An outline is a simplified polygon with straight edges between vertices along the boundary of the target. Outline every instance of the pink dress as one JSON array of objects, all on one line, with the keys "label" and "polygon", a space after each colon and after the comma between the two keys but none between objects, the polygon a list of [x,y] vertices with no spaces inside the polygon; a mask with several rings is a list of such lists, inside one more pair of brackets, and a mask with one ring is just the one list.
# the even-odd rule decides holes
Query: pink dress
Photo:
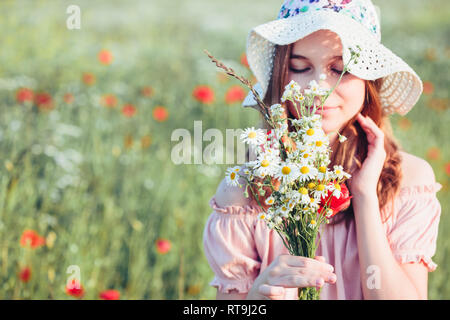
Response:
[{"label": "pink dress", "polygon": [[[223,293],[229,293],[233,289],[240,293],[248,293],[256,277],[280,254],[289,254],[277,232],[268,228],[263,220],[256,218],[261,208],[250,205],[220,207],[215,200],[221,194],[216,194],[210,200],[209,204],[213,210],[206,223],[203,236],[204,253],[216,277],[209,283]],[[436,250],[436,243],[441,207],[435,193],[443,187],[440,183],[436,182],[429,185],[404,186],[394,201],[394,215],[383,225],[393,254],[399,263],[423,263],[430,271],[434,271],[437,265],[431,259]],[[337,279],[335,284],[325,284],[322,288],[320,299],[363,299],[357,245],[355,223],[353,218],[349,223],[344,222],[334,225],[324,225],[319,246],[316,255],[324,256],[327,263],[334,266]],[[287,288],[285,299],[296,299],[298,288]]]}]

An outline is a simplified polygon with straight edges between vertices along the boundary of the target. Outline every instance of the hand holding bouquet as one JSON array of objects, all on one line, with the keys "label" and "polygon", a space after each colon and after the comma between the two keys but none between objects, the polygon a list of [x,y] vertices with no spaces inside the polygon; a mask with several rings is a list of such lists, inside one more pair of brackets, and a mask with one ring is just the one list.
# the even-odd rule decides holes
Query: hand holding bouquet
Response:
[{"label": "hand holding bouquet", "polygon": [[[334,165],[330,171],[330,153],[329,138],[322,129],[322,115],[315,112],[322,107],[326,99],[338,84],[346,70],[349,62],[359,55],[352,49],[352,57],[345,67],[337,83],[331,90],[322,89],[315,80],[310,81],[309,86],[302,92],[299,84],[293,81],[286,85],[281,102],[291,101],[300,116],[299,119],[283,119],[284,107],[278,103],[267,108],[248,80],[237,76],[232,69],[226,67],[208,54],[216,64],[248,86],[252,91],[258,104],[257,108],[272,128],[267,131],[248,127],[241,135],[241,139],[256,151],[256,159],[239,166],[232,167],[227,170],[226,179],[228,184],[243,187],[238,180],[241,176],[246,182],[244,194],[247,198],[250,194],[261,210],[259,218],[265,221],[268,227],[277,231],[291,255],[314,258],[319,242],[320,227],[329,222],[329,219],[349,206],[351,197],[345,184],[345,180],[351,177],[340,165]],[[299,299],[311,300],[319,298],[319,291],[314,286],[299,289]],[[338,133],[340,143],[347,139]],[[288,121],[290,121],[293,132],[288,132]],[[315,97],[319,97],[320,105],[315,105]],[[325,80],[325,75],[321,75],[321,80]]]}]

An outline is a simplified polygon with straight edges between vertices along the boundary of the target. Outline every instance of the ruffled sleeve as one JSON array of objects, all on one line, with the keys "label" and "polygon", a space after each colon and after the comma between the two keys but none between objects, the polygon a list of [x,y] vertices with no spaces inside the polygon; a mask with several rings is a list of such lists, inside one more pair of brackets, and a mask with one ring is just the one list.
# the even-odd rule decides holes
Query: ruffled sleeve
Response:
[{"label": "ruffled sleeve", "polygon": [[240,206],[236,205],[223,206],[219,206],[216,201],[216,197],[214,196],[209,200],[209,205],[213,210],[206,223],[203,236],[204,253],[215,275],[214,279],[210,283],[210,285],[217,288],[219,292],[226,293],[230,293],[233,289],[240,293],[247,293],[250,289],[255,279],[259,273],[261,263],[255,246],[254,237],[255,224],[257,220],[258,208],[247,205]]},{"label": "ruffled sleeve", "polygon": [[394,257],[401,263],[422,263],[427,267],[430,272],[435,270],[437,266],[432,260],[432,256],[436,253],[436,244],[441,210],[441,206],[436,194],[442,187],[441,183],[436,182],[428,185],[420,185],[403,187],[400,192],[399,197],[399,206],[395,215],[392,226],[388,230],[387,235]]}]

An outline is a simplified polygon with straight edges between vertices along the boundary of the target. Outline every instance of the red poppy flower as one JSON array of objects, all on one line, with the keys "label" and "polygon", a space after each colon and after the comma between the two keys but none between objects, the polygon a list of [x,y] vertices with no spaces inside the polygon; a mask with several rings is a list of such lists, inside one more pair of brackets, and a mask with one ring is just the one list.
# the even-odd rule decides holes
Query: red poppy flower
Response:
[{"label": "red poppy flower", "polygon": [[103,49],[98,54],[98,59],[102,64],[107,65],[111,64],[113,60],[113,56],[111,52],[109,50]]},{"label": "red poppy flower", "polygon": [[42,110],[49,110],[53,109],[54,106],[52,97],[51,96],[51,95],[45,92],[40,92],[42,93],[37,93],[35,96],[35,102],[38,108]]},{"label": "red poppy flower", "polygon": [[165,239],[158,239],[156,243],[156,248],[158,253],[163,254],[165,254],[170,251],[171,247],[171,243],[169,240]]},{"label": "red poppy flower", "polygon": [[245,53],[242,53],[240,59],[241,64],[248,68],[249,68],[249,66],[247,58]]},{"label": "red poppy flower", "polygon": [[84,288],[80,282],[75,279],[72,279],[71,283],[67,284],[66,287],[66,293],[71,296],[78,298],[82,298],[84,295]]},{"label": "red poppy flower", "polygon": [[122,114],[127,117],[133,117],[135,114],[137,110],[132,104],[125,104],[122,108]]},{"label": "red poppy flower", "polygon": [[193,97],[200,102],[206,104],[211,104],[214,100],[214,92],[209,86],[205,85],[200,85],[195,87],[192,93]]},{"label": "red poppy flower", "polygon": [[91,73],[85,72],[87,73],[83,73],[82,80],[86,85],[93,85],[95,83],[96,79],[95,75]]},{"label": "red poppy flower", "polygon": [[118,290],[110,289],[112,290],[107,290],[103,291],[99,294],[99,298],[103,300],[119,300],[120,298],[120,293]]},{"label": "red poppy flower", "polygon": [[429,95],[433,93],[434,91],[434,87],[433,83],[429,81],[425,81],[424,83],[423,81],[423,93]]},{"label": "red poppy flower", "polygon": [[166,108],[162,106],[156,106],[153,110],[153,118],[158,121],[161,122],[167,120],[169,114]]},{"label": "red poppy flower", "polygon": [[68,104],[70,104],[74,102],[74,98],[73,94],[69,93],[66,93],[63,98],[64,101]]},{"label": "red poppy flower", "polygon": [[112,94],[106,94],[102,96],[101,100],[101,104],[106,107],[113,108],[116,106],[118,101],[117,100],[116,96]]},{"label": "red poppy flower", "polygon": [[432,160],[436,160],[440,158],[440,149],[436,147],[432,147],[428,150],[427,155],[427,157]]},{"label": "red poppy flower", "polygon": [[32,90],[28,88],[20,88],[16,93],[16,101],[19,103],[29,102],[33,101],[34,97],[34,94]]},{"label": "red poppy flower", "polygon": [[33,230],[28,229],[23,232],[20,241],[21,246],[26,247],[30,247],[33,249],[43,246],[45,243],[45,238],[40,236],[37,232]]},{"label": "red poppy flower", "polygon": [[150,97],[152,96],[154,92],[152,87],[148,86],[141,88],[141,94],[146,97]]},{"label": "red poppy flower", "polygon": [[332,214],[327,217],[330,218],[340,212],[346,209],[350,206],[352,195],[351,197],[348,189],[345,183],[341,183],[343,184],[340,184],[341,190],[341,194],[339,198],[336,197],[332,195],[332,192],[328,191],[327,196],[321,198],[321,204],[319,207],[318,213],[321,214],[324,208],[323,204],[328,203],[328,208],[332,209]]},{"label": "red poppy flower", "polygon": [[230,87],[228,91],[226,92],[225,99],[226,103],[231,104],[237,102],[241,102],[245,99],[246,93],[244,89],[240,86],[239,85],[235,85],[235,86]]},{"label": "red poppy flower", "polygon": [[445,170],[446,174],[450,177],[450,162],[449,162],[445,164]]},{"label": "red poppy flower", "polygon": [[22,268],[19,273],[19,278],[22,282],[26,283],[27,282],[31,279],[31,268],[27,266],[23,268]]}]

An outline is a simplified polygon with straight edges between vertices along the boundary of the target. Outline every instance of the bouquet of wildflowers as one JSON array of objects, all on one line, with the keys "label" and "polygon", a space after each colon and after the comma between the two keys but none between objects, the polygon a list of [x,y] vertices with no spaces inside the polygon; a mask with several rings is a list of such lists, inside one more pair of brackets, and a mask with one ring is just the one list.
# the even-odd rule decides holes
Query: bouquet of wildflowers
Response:
[{"label": "bouquet of wildflowers", "polygon": [[[248,197],[249,191],[261,209],[259,218],[265,221],[268,227],[277,231],[290,254],[305,257],[314,258],[319,241],[319,231],[321,226],[329,222],[330,218],[350,205],[350,196],[344,181],[352,176],[336,165],[329,169],[331,149],[329,145],[329,138],[322,129],[321,114],[316,114],[317,110],[322,107],[327,98],[338,84],[351,61],[359,56],[355,50],[351,50],[352,55],[350,61],[346,64],[338,81],[331,90],[322,89],[315,80],[310,81],[309,87],[302,91],[298,83],[291,81],[285,88],[281,102],[291,101],[300,115],[300,119],[283,118],[284,110],[281,103],[266,107],[247,79],[236,76],[232,69],[228,68],[213,58],[217,65],[249,86],[258,102],[258,109],[272,128],[266,132],[262,129],[248,128],[241,134],[241,139],[256,151],[256,159],[247,162],[242,166],[229,167],[226,173],[226,180],[229,185],[243,187],[239,181],[246,180],[244,195]],[[299,289],[299,299],[308,300],[319,299],[319,290],[313,287]],[[290,121],[293,131],[289,133],[287,121]],[[340,143],[347,139],[338,133]],[[320,105],[315,105],[315,97],[319,97]],[[321,80],[325,80],[325,75],[321,75]]]}]

